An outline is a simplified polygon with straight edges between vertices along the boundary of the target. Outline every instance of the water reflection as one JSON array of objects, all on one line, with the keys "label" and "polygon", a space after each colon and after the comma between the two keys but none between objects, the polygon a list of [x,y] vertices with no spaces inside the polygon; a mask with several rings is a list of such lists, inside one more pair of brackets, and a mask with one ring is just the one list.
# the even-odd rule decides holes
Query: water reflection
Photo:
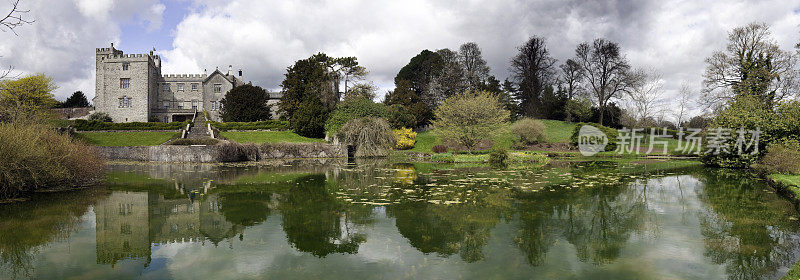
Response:
[{"label": "water reflection", "polygon": [[[513,166],[503,170],[471,165],[391,164],[380,161],[357,162],[327,161],[324,165],[302,161],[240,166],[195,165],[150,165],[112,166],[107,189],[43,196],[26,203],[0,205],[0,278],[15,276],[40,278],[77,276],[178,278],[179,273],[199,264],[220,277],[248,277],[269,275],[316,276],[306,273],[317,271],[327,278],[366,276],[370,278],[400,278],[456,276],[471,278],[486,272],[501,278],[525,275],[546,275],[550,278],[706,278],[753,279],[774,277],[799,258],[797,212],[793,206],[770,191],[764,183],[746,175],[673,162],[556,162],[547,166]],[[268,260],[273,264],[260,268],[250,263],[255,259]],[[68,257],[94,254],[95,261]],[[219,269],[233,265],[247,269]]]}]

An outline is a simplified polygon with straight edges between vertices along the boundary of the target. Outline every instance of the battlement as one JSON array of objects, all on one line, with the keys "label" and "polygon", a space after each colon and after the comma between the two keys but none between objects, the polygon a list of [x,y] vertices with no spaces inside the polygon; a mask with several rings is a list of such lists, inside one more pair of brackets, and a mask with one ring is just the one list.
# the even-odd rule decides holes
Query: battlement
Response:
[{"label": "battlement", "polygon": [[163,77],[164,78],[203,78],[207,77],[207,74],[164,74]]}]

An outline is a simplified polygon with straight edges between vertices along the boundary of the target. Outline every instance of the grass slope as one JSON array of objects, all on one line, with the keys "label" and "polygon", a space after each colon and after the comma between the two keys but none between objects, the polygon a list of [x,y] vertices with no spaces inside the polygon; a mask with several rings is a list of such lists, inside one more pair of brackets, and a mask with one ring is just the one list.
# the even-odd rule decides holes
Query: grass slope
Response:
[{"label": "grass slope", "polygon": [[161,144],[180,135],[176,132],[81,132],[76,135],[90,144],[98,146],[152,146]]},{"label": "grass slope", "polygon": [[235,132],[221,132],[221,136],[240,143],[253,143],[257,144],[266,143],[300,143],[321,142],[325,141],[322,139],[309,138],[301,136],[291,131],[237,131]]},{"label": "grass slope", "polygon": [[[569,142],[569,139],[576,124],[573,123],[555,120],[540,120],[545,124],[548,141],[548,143],[564,143]],[[417,142],[414,147],[409,151],[414,152],[431,153],[432,146],[442,144],[442,142],[433,130],[430,131],[419,133],[416,138]],[[511,146],[514,136],[507,127],[499,129],[492,138],[496,146],[503,147],[507,149]]]}]

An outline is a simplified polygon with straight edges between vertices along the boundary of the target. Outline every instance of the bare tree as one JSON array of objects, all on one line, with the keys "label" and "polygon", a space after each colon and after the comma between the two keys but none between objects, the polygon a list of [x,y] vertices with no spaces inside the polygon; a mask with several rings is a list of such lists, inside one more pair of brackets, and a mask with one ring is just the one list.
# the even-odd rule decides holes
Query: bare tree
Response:
[{"label": "bare tree", "polygon": [[447,98],[467,89],[465,78],[465,71],[461,61],[461,57],[458,52],[446,48],[435,51],[441,57],[442,67],[438,74],[430,79],[430,82],[427,87],[428,94],[423,94],[423,102],[431,108],[435,108]]},{"label": "bare tree", "polygon": [[579,45],[576,49],[576,57],[575,61],[582,67],[584,82],[587,86],[600,110],[600,117],[599,121],[602,126],[604,117],[608,101],[612,98],[618,97],[621,93],[626,92],[634,85],[633,75],[631,75],[630,67],[626,58],[622,55],[618,44],[604,39],[596,39],[591,43],[585,42]]},{"label": "bare tree", "polygon": [[522,46],[518,47],[519,53],[512,59],[510,70],[513,75],[513,79],[518,86],[516,97],[520,102],[521,114],[525,116],[533,116],[540,105],[540,97],[546,86],[551,84],[556,72],[554,68],[556,60],[552,58],[546,45],[546,39],[542,37],[532,36]]},{"label": "bare tree", "polygon": [[571,59],[567,59],[563,65],[562,63],[559,67],[561,71],[560,76],[560,82],[562,83],[567,95],[567,99],[570,100],[582,92],[583,70],[578,63]]},{"label": "bare tree", "polygon": [[[10,31],[16,35],[18,35],[14,29],[20,26],[27,24],[33,23],[35,21],[25,19],[23,15],[28,14],[29,10],[24,10],[19,7],[20,0],[15,0],[11,2],[11,9],[4,17],[0,18],[0,31],[7,32],[5,31]],[[13,70],[13,66],[9,66],[8,69],[0,70],[0,80],[10,75]]]},{"label": "bare tree", "polygon": [[464,79],[469,90],[478,90],[489,77],[490,69],[487,65],[486,61],[483,59],[481,50],[476,43],[471,42],[460,45],[458,55],[461,66],[463,69]]},{"label": "bare tree", "polygon": [[740,94],[752,94],[761,98],[766,104],[771,105],[794,94],[800,86],[800,77],[797,67],[797,56],[788,51],[781,50],[771,35],[768,24],[763,23],[752,23],[746,26],[733,29],[728,35],[728,42],[725,51],[717,51],[710,57],[706,59],[706,69],[704,74],[702,103],[708,108],[718,108],[726,104],[734,97]]},{"label": "bare tree", "polygon": [[694,107],[692,103],[695,94],[687,83],[683,82],[681,86],[678,97],[677,102],[677,106],[674,111],[677,123],[678,127],[683,123],[689,110],[690,110]]},{"label": "bare tree", "polygon": [[636,121],[636,126],[650,126],[655,124],[647,122],[663,118],[665,100],[663,98],[663,80],[661,75],[653,70],[638,70],[633,75],[634,82],[627,94],[628,98],[627,102],[629,111]]}]

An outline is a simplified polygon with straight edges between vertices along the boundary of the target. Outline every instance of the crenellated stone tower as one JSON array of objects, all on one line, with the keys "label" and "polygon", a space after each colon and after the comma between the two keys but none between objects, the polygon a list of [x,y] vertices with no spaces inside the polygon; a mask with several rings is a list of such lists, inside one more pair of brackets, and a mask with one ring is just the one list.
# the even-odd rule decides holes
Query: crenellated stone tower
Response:
[{"label": "crenellated stone tower", "polygon": [[[93,100],[95,111],[108,113],[114,122],[181,121],[188,119],[196,112],[208,111],[211,120],[220,121],[219,112],[221,106],[220,101],[228,91],[243,84],[241,69],[235,76],[230,65],[226,74],[217,69],[210,74],[173,74],[165,75],[161,73],[161,58],[152,51],[148,54],[126,54],[122,51],[115,49],[112,42],[110,48],[96,48],[96,93]],[[271,103],[275,103],[280,96],[271,94]]]}]

